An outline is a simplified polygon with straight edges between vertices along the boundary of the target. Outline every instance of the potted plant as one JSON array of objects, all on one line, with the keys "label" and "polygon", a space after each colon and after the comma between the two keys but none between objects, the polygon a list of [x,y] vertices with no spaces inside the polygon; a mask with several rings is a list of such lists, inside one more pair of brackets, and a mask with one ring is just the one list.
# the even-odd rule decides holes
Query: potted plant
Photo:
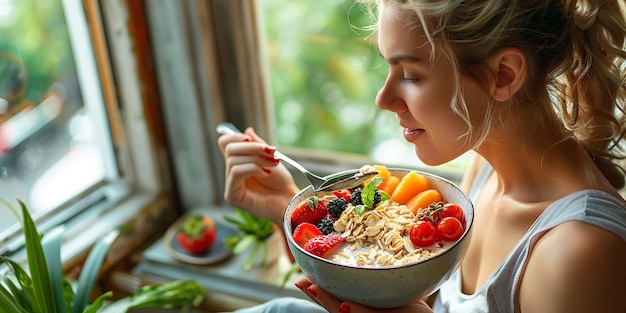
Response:
[{"label": "potted plant", "polygon": [[280,248],[282,238],[272,222],[268,220],[254,216],[239,208],[234,208],[234,215],[228,215],[224,216],[225,220],[236,227],[238,232],[225,238],[225,244],[227,248],[232,249],[234,254],[241,254],[248,251],[249,253],[244,264],[244,269],[249,269],[254,265],[264,266],[272,263],[278,258],[279,252],[270,253],[270,248]]},{"label": "potted plant", "polygon": [[[43,235],[39,233],[26,206],[18,199],[21,209],[27,259],[27,270],[20,263],[8,257],[0,256],[0,265],[6,265],[13,276],[3,275],[0,279],[0,312],[29,313],[91,313],[100,312],[106,300],[112,297],[112,291],[101,294],[93,303],[88,303],[99,270],[109,248],[119,234],[117,230],[108,234],[94,246],[86,260],[75,289],[69,281],[65,279],[60,256],[60,251],[63,226],[58,227]],[[145,286],[115,307],[115,313],[126,312],[132,308],[146,307],[197,306],[206,294],[204,290],[196,281],[175,281],[167,283]],[[1,202],[11,210],[19,218],[18,212],[9,202],[0,198]]]}]

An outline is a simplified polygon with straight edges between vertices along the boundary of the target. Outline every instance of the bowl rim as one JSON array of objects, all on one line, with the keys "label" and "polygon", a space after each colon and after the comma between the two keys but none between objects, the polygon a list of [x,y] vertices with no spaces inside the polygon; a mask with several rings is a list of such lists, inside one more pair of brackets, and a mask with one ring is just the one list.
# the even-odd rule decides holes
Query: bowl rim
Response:
[{"label": "bowl rim", "polygon": [[[294,247],[308,257],[316,259],[330,265],[351,269],[379,271],[383,271],[392,269],[405,268],[428,262],[444,256],[453,250],[457,250],[459,243],[464,242],[465,237],[469,236],[473,224],[474,216],[474,205],[469,195],[465,192],[456,184],[445,178],[432,173],[417,169],[394,167],[386,167],[391,172],[407,172],[414,171],[418,173],[444,182],[452,186],[460,192],[467,200],[471,208],[472,214],[466,220],[466,227],[461,237],[451,246],[444,251],[432,257],[423,260],[411,262],[399,265],[370,267],[349,265],[345,264],[340,264],[319,256],[313,254],[305,250],[296,243],[292,236],[293,231],[291,227],[290,219],[287,213],[288,208],[292,205],[296,198],[307,192],[312,192],[311,185],[300,190],[289,202],[283,216],[283,229],[289,248]],[[338,180],[344,177],[354,175],[359,169],[347,170],[328,175],[324,178]]]}]

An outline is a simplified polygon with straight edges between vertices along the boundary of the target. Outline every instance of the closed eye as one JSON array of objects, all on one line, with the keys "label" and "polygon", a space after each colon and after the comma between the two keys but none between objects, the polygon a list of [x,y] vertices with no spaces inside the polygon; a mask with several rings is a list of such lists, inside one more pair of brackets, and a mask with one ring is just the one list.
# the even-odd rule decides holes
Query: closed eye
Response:
[{"label": "closed eye", "polygon": [[400,80],[403,83],[416,83],[420,81],[420,79],[416,79],[404,77],[401,77]]}]

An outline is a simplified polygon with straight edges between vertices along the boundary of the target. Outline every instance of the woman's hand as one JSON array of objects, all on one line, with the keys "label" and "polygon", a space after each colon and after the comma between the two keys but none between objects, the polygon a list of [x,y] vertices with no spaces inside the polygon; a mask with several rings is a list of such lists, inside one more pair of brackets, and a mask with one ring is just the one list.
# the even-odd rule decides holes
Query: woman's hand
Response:
[{"label": "woman's hand", "polygon": [[331,313],[372,313],[376,312],[397,313],[433,313],[432,309],[423,301],[418,301],[405,307],[388,309],[370,308],[352,302],[342,301],[329,294],[306,278],[300,278],[295,284],[300,289],[310,298],[322,306]]},{"label": "woman's hand", "polygon": [[255,133],[252,128],[247,128],[243,134],[232,134],[220,136],[218,142],[226,163],[226,180],[224,196],[226,201],[231,204],[247,211],[254,215],[269,219],[278,225],[282,224],[283,213],[289,201],[299,190],[287,168],[273,155],[275,147],[269,145]]}]

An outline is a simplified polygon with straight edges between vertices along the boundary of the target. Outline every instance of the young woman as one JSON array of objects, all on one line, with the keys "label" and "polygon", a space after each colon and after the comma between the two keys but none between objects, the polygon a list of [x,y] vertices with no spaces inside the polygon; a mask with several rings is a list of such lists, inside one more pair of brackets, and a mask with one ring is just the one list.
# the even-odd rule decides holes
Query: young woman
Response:
[{"label": "young woman", "polygon": [[[387,0],[374,3],[378,18],[377,31],[380,54],[389,65],[389,74],[376,99],[377,107],[395,113],[406,140],[414,145],[417,156],[428,165],[446,163],[471,149],[479,156],[465,175],[462,185],[475,202],[475,218],[468,250],[459,270],[443,285],[430,304],[420,301],[411,306],[387,310],[393,312],[626,312],[626,207],[618,191],[624,187],[624,172],[618,163],[623,157],[625,124],[622,110],[626,102],[626,4],[621,0],[592,1],[554,0],[503,0],[464,1]],[[225,200],[281,224],[284,207],[298,190],[287,170],[272,155],[274,149],[257,136],[251,128],[243,134],[223,136],[218,140],[227,163]],[[382,312],[334,298],[305,278],[295,284],[320,306],[290,299],[272,301],[248,312]]]}]

